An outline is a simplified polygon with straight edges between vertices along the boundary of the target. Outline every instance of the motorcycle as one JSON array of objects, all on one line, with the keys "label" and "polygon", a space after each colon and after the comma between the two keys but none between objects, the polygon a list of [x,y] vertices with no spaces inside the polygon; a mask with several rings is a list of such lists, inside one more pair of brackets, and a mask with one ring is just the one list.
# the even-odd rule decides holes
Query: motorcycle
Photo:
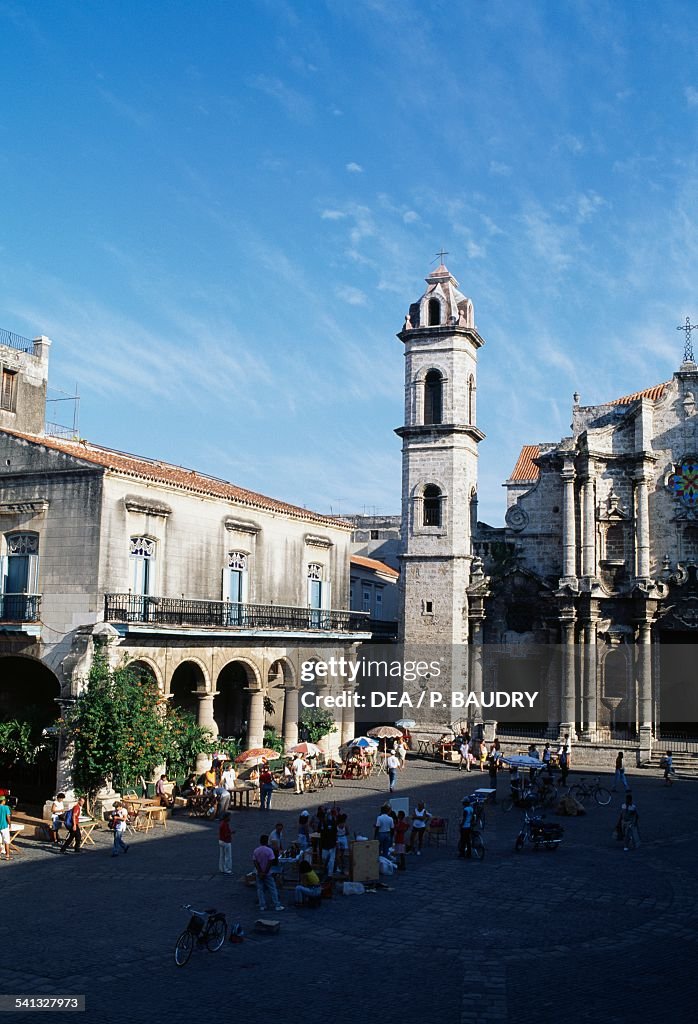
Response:
[{"label": "motorcycle", "polygon": [[540,816],[530,814],[526,810],[521,829],[516,839],[514,850],[519,853],[527,842],[536,848],[553,849],[560,845],[564,832],[562,826],[557,823],[548,823]]}]

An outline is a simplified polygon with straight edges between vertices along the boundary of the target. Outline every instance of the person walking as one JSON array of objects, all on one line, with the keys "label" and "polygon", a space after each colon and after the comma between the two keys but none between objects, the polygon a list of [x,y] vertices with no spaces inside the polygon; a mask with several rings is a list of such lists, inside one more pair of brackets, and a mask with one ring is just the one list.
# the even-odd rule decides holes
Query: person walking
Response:
[{"label": "person walking", "polygon": [[400,765],[399,758],[393,753],[391,753],[386,760],[386,768],[388,773],[389,785],[389,791],[392,792],[397,788],[397,775]]},{"label": "person walking", "polygon": [[229,875],[232,874],[232,836],[234,833],[230,825],[231,816],[230,812],[225,812],[220,822],[218,835],[219,855],[219,872]]},{"label": "person walking", "polygon": [[431,815],[426,808],[424,801],[419,801],[412,815],[412,826],[411,843],[410,848],[417,856],[421,856],[423,841],[427,825]]},{"label": "person walking", "polygon": [[261,768],[259,780],[260,788],[260,810],[270,810],[272,794],[274,790],[274,784],[273,777],[269,768],[268,763],[264,761]]},{"label": "person walking", "polygon": [[82,837],[80,826],[80,819],[85,802],[84,797],[79,797],[71,809],[69,808],[65,816],[65,825],[68,830],[68,835],[61,847],[60,854],[67,853],[68,848],[74,844],[76,854],[81,852]]},{"label": "person walking", "polygon": [[112,816],[113,840],[113,848],[111,856],[116,858],[122,851],[125,855],[129,850],[129,845],[125,844],[124,839],[128,818],[128,812],[125,806],[121,802],[117,801],[114,805]]},{"label": "person walking", "polygon": [[673,756],[671,750],[667,750],[663,759],[664,773],[664,785],[671,786],[675,780],[675,770],[673,767]]},{"label": "person walking", "polygon": [[558,758],[561,775],[561,779],[560,782],[561,786],[565,786],[569,770],[569,758],[566,747],[563,743],[559,748]]},{"label": "person walking", "polygon": [[294,777],[295,793],[301,795],[304,793],[305,785],[304,787],[305,763],[301,755],[299,753],[292,763],[291,768]]},{"label": "person walking", "polygon": [[489,764],[489,774],[490,788],[495,791],[492,797],[492,803],[497,803],[497,797],[496,793],[497,787],[497,777],[499,762],[496,750],[493,745],[488,758]]},{"label": "person walking", "polygon": [[326,867],[327,876],[331,876],[334,872],[337,843],[337,825],[334,816],[330,813],[326,813],[323,818],[319,831],[319,844],[322,863]]},{"label": "person walking", "polygon": [[625,772],[623,760],[624,755],[623,751],[619,751],[616,758],[615,766],[615,770],[613,791],[617,791],[617,784],[620,782],[625,790],[627,791],[629,787],[625,776]]},{"label": "person walking", "polygon": [[462,802],[463,806],[462,818],[460,826],[458,853],[458,858],[471,858],[472,854],[472,826],[474,813],[471,801],[469,797],[465,797]]},{"label": "person walking", "polygon": [[265,834],[260,836],[259,845],[253,852],[252,857],[256,875],[256,886],[260,911],[267,911],[267,899],[271,900],[274,911],[282,911],[286,909],[280,904],[276,884],[271,872],[272,867],[275,862],[274,852],[269,845],[269,837]]},{"label": "person walking", "polygon": [[628,852],[631,848],[635,849],[640,845],[639,830],[638,832],[639,816],[638,811],[633,799],[632,794],[629,790],[626,794],[624,802],[621,807],[621,811],[617,827],[621,831],[624,844],[624,852]]},{"label": "person walking", "polygon": [[6,801],[6,795],[0,796],[0,843],[4,848],[6,861],[11,859],[10,849],[11,837],[11,810]]}]

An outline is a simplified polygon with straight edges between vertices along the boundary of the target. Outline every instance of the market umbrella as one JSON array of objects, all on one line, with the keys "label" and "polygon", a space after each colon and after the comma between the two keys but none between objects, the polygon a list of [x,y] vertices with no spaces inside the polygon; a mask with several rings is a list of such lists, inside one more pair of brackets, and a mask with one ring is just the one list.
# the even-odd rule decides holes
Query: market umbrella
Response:
[{"label": "market umbrella", "polygon": [[376,748],[378,745],[377,741],[367,736],[360,736],[353,739],[345,745],[349,747],[354,746],[364,748]]},{"label": "market umbrella", "polygon": [[395,738],[402,738],[402,734],[401,730],[392,726],[380,726],[368,731],[368,736],[380,739]]},{"label": "market umbrella", "polygon": [[520,768],[543,768],[544,766],[540,760],[526,755],[512,755],[502,758],[503,763]]},{"label": "market umbrella", "polygon": [[416,721],[411,719],[401,719],[395,722],[395,726],[401,729],[411,729],[416,725]]},{"label": "market umbrella", "polygon": [[304,755],[313,757],[325,753],[318,746],[311,742],[301,742],[289,748],[288,753],[299,753]]},{"label": "market umbrella", "polygon": [[279,756],[278,752],[270,748],[251,748],[238,755],[235,759],[235,763],[241,763],[254,759],[252,758],[261,759],[275,759]]}]

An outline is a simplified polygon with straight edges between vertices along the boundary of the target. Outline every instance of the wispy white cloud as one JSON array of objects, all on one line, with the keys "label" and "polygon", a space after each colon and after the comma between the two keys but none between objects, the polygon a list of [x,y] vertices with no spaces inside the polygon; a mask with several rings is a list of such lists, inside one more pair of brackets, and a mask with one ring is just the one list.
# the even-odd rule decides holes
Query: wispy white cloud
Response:
[{"label": "wispy white cloud", "polygon": [[367,296],[363,291],[358,288],[347,285],[336,287],[336,293],[339,298],[350,305],[357,306],[365,306],[367,303]]},{"label": "wispy white cloud", "polygon": [[345,169],[350,173],[355,174],[359,174],[363,173],[363,167],[359,164],[355,162],[350,162],[345,165]]},{"label": "wispy white cloud", "polygon": [[698,89],[691,85],[685,87],[684,94],[688,107],[694,107],[698,106]]},{"label": "wispy white cloud", "polygon": [[98,91],[100,96],[105,102],[116,114],[140,128],[144,128],[153,120],[149,114],[136,108],[122,100],[112,92],[101,87]]},{"label": "wispy white cloud", "polygon": [[307,97],[286,84],[281,79],[269,75],[261,74],[248,78],[247,85],[276,101],[292,119],[302,123],[308,123],[313,119],[314,107],[312,101]]},{"label": "wispy white cloud", "polygon": [[415,211],[410,209],[404,212],[402,218],[404,223],[408,224],[415,223],[420,220],[419,214]]},{"label": "wispy white cloud", "polygon": [[492,160],[489,165],[490,173],[497,176],[509,176],[512,172],[511,166],[503,162]]},{"label": "wispy white cloud", "polygon": [[341,220],[347,217],[346,212],[338,209],[326,208],[321,213],[321,218],[325,220]]}]

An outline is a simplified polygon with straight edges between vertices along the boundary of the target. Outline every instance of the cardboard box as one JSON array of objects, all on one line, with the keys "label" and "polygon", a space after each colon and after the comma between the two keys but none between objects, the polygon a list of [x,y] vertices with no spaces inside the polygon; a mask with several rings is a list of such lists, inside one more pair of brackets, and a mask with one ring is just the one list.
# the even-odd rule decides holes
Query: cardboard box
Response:
[{"label": "cardboard box", "polygon": [[379,845],[378,840],[367,840],[365,841],[354,841],[350,843],[350,880],[356,882],[377,882],[379,878]]}]

